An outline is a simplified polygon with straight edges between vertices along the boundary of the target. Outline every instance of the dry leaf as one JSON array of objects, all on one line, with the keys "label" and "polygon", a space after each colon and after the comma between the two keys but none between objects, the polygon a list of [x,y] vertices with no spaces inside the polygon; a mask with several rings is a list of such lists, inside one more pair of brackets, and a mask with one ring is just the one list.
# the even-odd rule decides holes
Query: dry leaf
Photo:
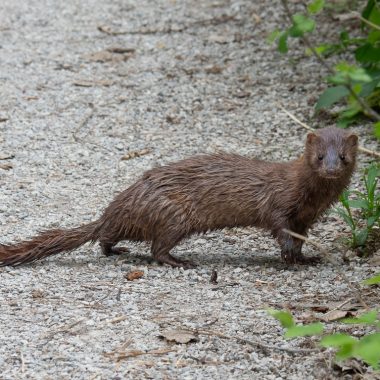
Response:
[{"label": "dry leaf", "polygon": [[327,322],[335,321],[346,317],[348,316],[348,312],[347,311],[339,310],[332,310],[330,311],[324,315],[322,319]]},{"label": "dry leaf", "polygon": [[216,285],[218,284],[217,279],[217,271],[215,270],[213,270],[211,275],[210,282],[212,284]]},{"label": "dry leaf", "polygon": [[166,121],[172,124],[179,124],[181,120],[180,118],[174,115],[166,115]]},{"label": "dry leaf", "polygon": [[135,49],[133,48],[115,47],[110,47],[106,49],[106,50],[112,53],[119,54],[134,53],[135,51]]},{"label": "dry leaf", "polygon": [[72,83],[75,84],[73,85],[80,87],[86,87],[99,86],[103,86],[107,87],[113,84],[113,82],[108,80],[100,80],[96,81],[88,80],[78,80]]},{"label": "dry leaf", "polygon": [[208,37],[208,39],[209,42],[214,42],[220,44],[226,44],[232,40],[231,36],[227,35],[219,35],[215,34]]},{"label": "dry leaf", "polygon": [[212,65],[214,66],[209,66],[205,68],[205,72],[209,74],[218,74],[222,73],[223,69],[222,67],[217,65]]},{"label": "dry leaf", "polygon": [[334,363],[334,369],[339,370],[343,373],[346,374],[355,374],[359,373],[362,374],[366,372],[366,366],[364,366],[362,362],[354,358],[350,359],[347,359],[343,362],[338,362]]},{"label": "dry leaf", "polygon": [[132,281],[140,278],[143,277],[144,273],[144,271],[131,271],[124,277],[126,277],[128,281]]},{"label": "dry leaf", "polygon": [[0,160],[2,160],[11,159],[15,157],[15,155],[13,154],[1,154],[0,152]]},{"label": "dry leaf", "polygon": [[250,97],[251,93],[248,91],[238,90],[240,91],[236,91],[234,94],[235,97],[240,98]]},{"label": "dry leaf", "polygon": [[328,306],[324,305],[313,305],[309,308],[311,308],[311,310],[322,313],[326,313],[330,308]]},{"label": "dry leaf", "polygon": [[121,157],[121,160],[127,160],[138,157],[151,153],[149,149],[143,149],[139,151],[134,151],[130,152],[125,155]]},{"label": "dry leaf", "polygon": [[6,170],[10,170],[13,166],[12,164],[6,163],[4,164],[0,164],[0,169]]},{"label": "dry leaf", "polygon": [[196,336],[192,333],[188,331],[184,330],[176,329],[172,329],[174,330],[166,330],[161,333],[160,337],[164,338],[168,341],[174,341],[174,342],[183,344],[198,340],[197,339]]},{"label": "dry leaf", "polygon": [[127,51],[127,49],[117,48],[111,48],[109,49],[93,53],[87,56],[87,59],[91,61],[104,63],[105,62],[118,62],[125,61],[131,57],[133,53],[122,53],[122,51]]},{"label": "dry leaf", "polygon": [[110,323],[114,324],[122,321],[127,319],[128,318],[124,315],[117,317],[106,321],[109,323]]},{"label": "dry leaf", "polygon": [[44,290],[38,289],[34,289],[31,294],[33,299],[43,298],[45,295],[43,291]]},{"label": "dry leaf", "polygon": [[0,117],[0,122],[4,122],[8,120],[8,118],[6,117]]}]

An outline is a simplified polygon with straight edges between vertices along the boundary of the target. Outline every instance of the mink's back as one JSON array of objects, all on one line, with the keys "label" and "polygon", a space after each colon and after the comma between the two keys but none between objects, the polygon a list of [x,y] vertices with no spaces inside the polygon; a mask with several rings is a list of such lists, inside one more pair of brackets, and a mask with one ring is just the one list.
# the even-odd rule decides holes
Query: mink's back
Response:
[{"label": "mink's back", "polygon": [[178,162],[149,170],[133,185],[118,195],[105,211],[103,217],[103,227],[113,232],[120,230],[119,236],[132,235],[135,240],[150,240],[165,230],[181,230],[185,235],[195,232],[199,232],[226,227],[245,226],[254,225],[265,228],[270,228],[275,224],[275,220],[281,212],[281,198],[289,185],[292,163],[273,163],[232,154],[221,153],[219,154],[195,156]]}]

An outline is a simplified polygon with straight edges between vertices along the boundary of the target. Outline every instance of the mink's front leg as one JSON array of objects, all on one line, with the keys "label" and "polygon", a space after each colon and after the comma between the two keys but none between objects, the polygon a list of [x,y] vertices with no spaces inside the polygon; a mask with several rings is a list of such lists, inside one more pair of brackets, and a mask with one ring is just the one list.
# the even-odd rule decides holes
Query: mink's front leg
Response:
[{"label": "mink's front leg", "polygon": [[[305,257],[302,253],[302,248],[304,241],[296,238],[287,233],[282,229],[275,232],[274,234],[278,241],[280,245],[281,249],[281,256],[285,263],[290,264],[308,264],[317,262],[320,259],[316,257]],[[307,234],[306,233],[306,227],[298,228],[296,229],[294,228],[282,227],[303,235]]]}]

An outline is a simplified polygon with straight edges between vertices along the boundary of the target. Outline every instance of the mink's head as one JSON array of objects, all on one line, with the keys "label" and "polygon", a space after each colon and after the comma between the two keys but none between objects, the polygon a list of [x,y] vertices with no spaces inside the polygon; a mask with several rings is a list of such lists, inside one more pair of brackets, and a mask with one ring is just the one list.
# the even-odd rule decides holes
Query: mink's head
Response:
[{"label": "mink's head", "polygon": [[319,130],[315,133],[309,133],[307,137],[305,153],[305,158],[307,163],[312,169],[315,175],[328,179],[337,179],[351,175],[354,169],[358,145],[358,137],[350,132],[334,127],[330,127]]}]

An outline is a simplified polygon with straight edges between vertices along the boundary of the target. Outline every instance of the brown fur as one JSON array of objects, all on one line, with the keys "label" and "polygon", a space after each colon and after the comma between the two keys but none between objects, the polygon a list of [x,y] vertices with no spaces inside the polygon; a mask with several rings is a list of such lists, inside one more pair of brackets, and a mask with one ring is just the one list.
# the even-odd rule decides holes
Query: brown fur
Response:
[{"label": "brown fur", "polygon": [[227,227],[243,226],[256,226],[269,230],[279,242],[283,259],[290,263],[302,261],[302,242],[283,232],[284,227],[304,235],[312,224],[333,202],[337,201],[339,195],[348,185],[354,169],[357,150],[357,136],[336,128],[325,128],[316,133],[310,133],[307,138],[304,155],[299,159],[285,163],[273,163],[226,153],[197,156],[149,170],[134,184],[118,195],[105,210],[102,216],[96,221],[81,227],[66,230],[58,229],[45,231],[31,240],[9,245],[0,245],[0,265],[15,265],[36,260],[63,251],[70,251],[89,241],[99,241],[103,251],[107,255],[120,252],[114,247],[120,240],[143,241],[152,241],[151,251],[155,260],[175,266],[192,267],[192,263],[180,260],[170,255],[169,251],[187,236]]}]

